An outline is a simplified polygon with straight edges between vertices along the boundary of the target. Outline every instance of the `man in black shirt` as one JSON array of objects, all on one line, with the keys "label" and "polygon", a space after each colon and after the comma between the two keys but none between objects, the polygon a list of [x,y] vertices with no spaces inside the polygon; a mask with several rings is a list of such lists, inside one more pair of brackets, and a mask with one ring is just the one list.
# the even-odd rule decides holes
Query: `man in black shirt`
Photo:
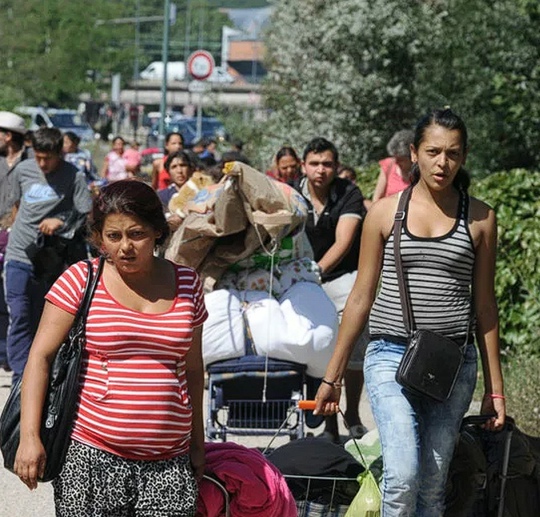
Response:
[{"label": "man in black shirt", "polygon": [[[321,270],[321,277],[325,291],[333,301],[340,316],[355,279],[358,263],[362,222],[366,212],[363,196],[358,187],[350,182],[337,176],[338,160],[338,152],[334,145],[324,138],[314,138],[304,150],[302,165],[304,176],[294,185],[308,203],[309,208],[306,232],[314,253],[314,257]],[[354,436],[359,438],[365,431],[359,416],[359,405],[363,381],[363,355],[367,341],[364,332],[356,345],[345,375],[346,397],[346,407],[345,418]],[[335,441],[339,442],[337,418],[326,418],[326,433]]]}]

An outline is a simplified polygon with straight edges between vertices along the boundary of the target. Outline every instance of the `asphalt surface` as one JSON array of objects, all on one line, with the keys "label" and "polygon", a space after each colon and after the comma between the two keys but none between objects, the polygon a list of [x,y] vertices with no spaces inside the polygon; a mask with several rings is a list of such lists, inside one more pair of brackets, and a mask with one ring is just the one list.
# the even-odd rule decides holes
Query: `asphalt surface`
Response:
[{"label": "asphalt surface", "polygon": [[[53,489],[51,483],[41,483],[36,490],[30,491],[16,476],[0,466],[0,517],[54,517]],[[271,437],[238,437],[230,436],[230,440],[251,447],[265,448],[270,443]],[[8,396],[11,376],[0,368],[0,410],[2,409]],[[360,406],[360,412],[363,423],[369,429],[375,428],[369,406],[364,394]],[[272,443],[273,448],[288,442],[288,437],[279,437]],[[342,441],[346,441],[347,433],[341,421],[339,422]],[[322,433],[323,425],[315,429],[306,429],[316,435]],[[205,394],[205,409],[206,407],[206,392]]]}]

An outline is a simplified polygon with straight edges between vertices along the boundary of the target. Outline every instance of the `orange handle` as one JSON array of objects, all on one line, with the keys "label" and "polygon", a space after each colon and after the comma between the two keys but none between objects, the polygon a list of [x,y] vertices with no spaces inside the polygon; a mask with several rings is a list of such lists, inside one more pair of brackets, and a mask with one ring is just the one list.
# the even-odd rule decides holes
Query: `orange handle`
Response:
[{"label": "orange handle", "polygon": [[304,410],[314,410],[316,406],[316,401],[314,400],[302,400],[298,401],[298,408]]}]

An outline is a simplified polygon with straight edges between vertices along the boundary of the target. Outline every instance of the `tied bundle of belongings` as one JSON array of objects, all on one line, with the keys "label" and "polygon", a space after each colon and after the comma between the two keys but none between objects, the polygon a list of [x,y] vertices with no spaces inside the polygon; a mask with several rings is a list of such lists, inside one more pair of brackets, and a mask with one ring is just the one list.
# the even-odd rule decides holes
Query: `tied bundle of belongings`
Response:
[{"label": "tied bundle of belongings", "polygon": [[281,296],[274,298],[264,291],[251,290],[219,289],[205,295],[205,302],[210,316],[203,326],[203,356],[206,365],[222,360],[238,358],[249,352],[255,355],[267,355],[273,358],[303,364],[307,367],[307,374],[314,377],[322,377],[333,351],[338,325],[338,319],[335,307],[322,288],[316,282],[300,281],[290,286]]},{"label": "tied bundle of belongings", "polygon": [[183,224],[173,236],[166,252],[166,258],[178,263],[195,268],[201,276],[206,293],[212,291],[216,283],[229,266],[249,257],[261,247],[268,249],[272,248],[284,237],[302,228],[307,218],[308,207],[301,195],[288,185],[278,182],[241,162],[229,162],[224,169],[225,174],[221,181],[198,192],[191,202],[187,203],[185,209],[186,217]]}]

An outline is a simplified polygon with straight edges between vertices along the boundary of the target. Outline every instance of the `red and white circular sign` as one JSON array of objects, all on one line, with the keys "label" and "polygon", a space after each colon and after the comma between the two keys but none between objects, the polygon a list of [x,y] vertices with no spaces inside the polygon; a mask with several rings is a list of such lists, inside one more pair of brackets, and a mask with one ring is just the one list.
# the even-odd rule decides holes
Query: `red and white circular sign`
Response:
[{"label": "red and white circular sign", "polygon": [[194,79],[202,81],[208,79],[211,75],[214,69],[215,65],[214,59],[210,53],[204,50],[197,50],[190,55],[187,62],[187,68],[189,73]]}]

